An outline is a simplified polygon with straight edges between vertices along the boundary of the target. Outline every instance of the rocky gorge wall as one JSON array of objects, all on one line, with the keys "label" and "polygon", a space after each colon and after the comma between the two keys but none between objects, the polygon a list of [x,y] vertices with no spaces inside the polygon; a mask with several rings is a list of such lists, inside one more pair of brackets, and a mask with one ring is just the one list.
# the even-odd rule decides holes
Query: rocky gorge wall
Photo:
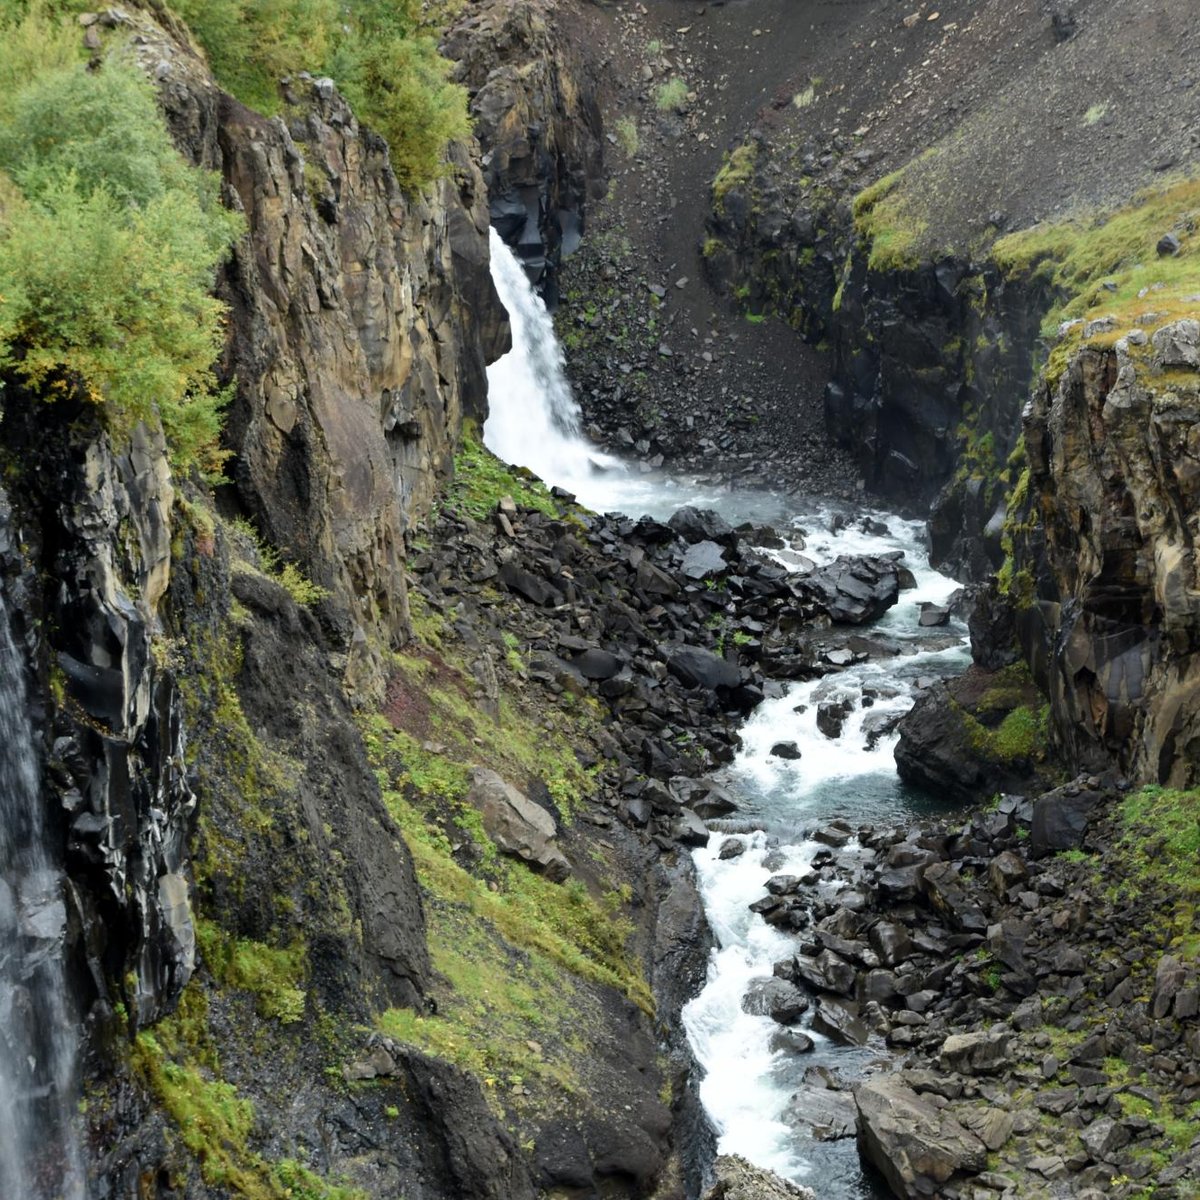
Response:
[{"label": "rocky gorge wall", "polygon": [[1059,734],[1073,761],[1083,767],[1115,762],[1133,778],[1176,787],[1194,786],[1198,777],[1196,642],[1198,595],[1194,552],[1197,505],[1196,435],[1200,326],[1194,318],[1170,321],[1151,311],[1126,327],[1113,318],[1096,321],[1096,333],[1073,352],[1059,379],[1041,381],[1024,418],[1024,436],[1029,459],[1028,498],[1017,514],[1011,592],[1018,642],[1050,700]]},{"label": "rocky gorge wall", "polygon": [[781,165],[778,149],[753,137],[734,150],[714,184],[714,205],[703,256],[710,279],[752,314],[774,314],[831,352],[824,414],[829,435],[852,454],[869,493],[909,511],[929,512],[933,562],[965,578],[983,580],[1003,563],[999,532],[1006,496],[997,481],[1018,441],[1021,411],[1032,383],[1045,290],[1037,281],[1007,277],[994,262],[952,254],[931,258],[891,254],[870,221],[873,209],[888,197],[888,181],[862,189],[872,158],[843,136],[810,143]]},{"label": "rocky gorge wall", "polygon": [[576,250],[585,230],[587,205],[605,195],[600,75],[586,41],[573,26],[571,7],[543,0],[525,4],[502,0],[469,9],[447,32],[442,49],[455,64],[455,78],[468,89],[475,132],[481,144],[491,223],[514,250],[551,308],[558,302],[560,259]]},{"label": "rocky gorge wall", "polygon": [[[728,755],[730,713],[762,694],[751,671],[698,647],[688,663],[739,684],[721,697],[679,665],[673,682],[655,650],[646,689],[688,716],[698,745],[685,762],[657,747],[662,721],[637,687],[599,691],[600,675],[534,669],[543,620],[519,609],[495,624],[497,558],[515,595],[583,525],[564,511],[546,544],[536,515],[486,499],[487,521],[428,523],[437,496],[456,512],[476,503],[481,452],[473,440],[447,493],[467,420],[486,417],[485,365],[507,347],[506,322],[489,278],[487,197],[472,145],[451,146],[447,176],[416,198],[398,188],[384,143],[360,125],[328,79],[292,78],[280,117],[265,119],[221,91],[181,26],[138,10],[87,21],[88,45],[127,44],[156,83],[169,126],[186,158],[221,175],[224,203],[245,215],[246,231],[216,283],[230,314],[220,374],[232,391],[225,433],[228,485],[173,476],[162,436],[140,425],[125,444],[82,389],[48,398],[5,375],[0,433],[9,494],[3,521],[4,588],[24,613],[19,630],[34,671],[50,798],[61,810],[73,909],[64,944],[85,1024],[86,1156],[98,1194],[283,1197],[532,1197],[540,1187],[598,1188],[615,1197],[699,1191],[712,1136],[692,1090],[677,1013],[701,975],[709,944],[685,846],[703,831],[667,775]],[[606,589],[618,633],[638,605],[658,613],[685,584],[645,562],[653,604],[624,576]],[[605,697],[627,713],[628,760],[593,715]],[[711,643],[716,635],[690,609],[669,620],[674,638]],[[544,863],[520,852],[531,826],[555,848]],[[411,558],[409,543],[433,537],[450,559]],[[524,496],[529,483],[504,473],[502,493]],[[421,596],[410,609],[408,571],[422,577]],[[617,821],[618,795],[639,803]]]}]

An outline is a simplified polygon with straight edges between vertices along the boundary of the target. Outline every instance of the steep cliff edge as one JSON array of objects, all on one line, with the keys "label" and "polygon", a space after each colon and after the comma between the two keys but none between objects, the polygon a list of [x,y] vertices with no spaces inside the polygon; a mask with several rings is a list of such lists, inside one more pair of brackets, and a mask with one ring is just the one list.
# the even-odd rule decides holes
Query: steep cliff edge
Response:
[{"label": "steep cliff edge", "polygon": [[[506,346],[505,321],[487,272],[487,197],[472,145],[450,147],[447,174],[419,196],[398,186],[384,141],[361,126],[329,80],[292,76],[279,117],[265,119],[221,91],[183,29],[163,14],[115,10],[74,24],[101,79],[128,55],[153,77],[169,127],[188,160],[219,173],[223,201],[244,217],[245,231],[216,282],[229,313],[218,375],[232,390],[223,439],[229,483],[215,487],[175,466],[146,399],[146,423],[117,424],[100,390],[63,371],[34,379],[6,359],[0,427],[7,492],[3,517],[4,598],[34,675],[47,790],[70,877],[70,919],[62,937],[85,1030],[85,1153],[97,1193],[358,1200],[365,1196],[529,1198],[539,1186],[600,1187],[609,1195],[680,1195],[685,1170],[696,1184],[707,1130],[687,1083],[674,1019],[709,947],[686,857],[667,823],[613,822],[617,787],[647,788],[644,766],[598,781],[615,749],[582,691],[530,673],[478,611],[445,623],[409,612],[406,543],[449,483],[465,420],[486,415],[484,365]],[[476,547],[504,532],[467,523],[437,530]],[[519,609],[504,632],[517,645],[530,638]],[[54,70],[83,79],[72,44]],[[526,483],[503,474],[501,492],[525,496]],[[553,850],[527,858],[531,829]]]},{"label": "steep cliff edge", "polygon": [[1197,452],[1196,439],[1200,326],[1194,316],[1167,322],[1152,295],[1138,316],[1099,317],[1104,333],[1074,351],[1059,379],[1042,382],[1025,417],[1025,443],[1029,457],[1029,496],[1014,549],[1013,576],[1030,584],[1012,589],[1019,643],[1050,696],[1060,737],[1081,768],[1116,762],[1135,779],[1178,787],[1194,786],[1200,769],[1200,745],[1197,741],[1196,621],[1200,608],[1195,561]]},{"label": "steep cliff edge", "polygon": [[140,60],[154,70],[170,125],[183,151],[200,166],[222,173],[228,203],[247,217],[249,238],[238,246],[216,290],[229,307],[231,336],[220,371],[236,385],[225,434],[236,455],[229,469],[241,507],[268,540],[331,593],[324,612],[346,648],[365,659],[354,686],[369,696],[371,657],[404,639],[406,622],[403,535],[449,477],[463,416],[481,419],[486,411],[485,363],[506,349],[506,323],[488,271],[486,193],[468,146],[452,148],[448,175],[422,195],[404,193],[390,169],[386,143],[359,124],[330,81],[297,78],[290,83],[282,116],[266,120],[215,87],[201,60],[151,26],[138,30]]}]

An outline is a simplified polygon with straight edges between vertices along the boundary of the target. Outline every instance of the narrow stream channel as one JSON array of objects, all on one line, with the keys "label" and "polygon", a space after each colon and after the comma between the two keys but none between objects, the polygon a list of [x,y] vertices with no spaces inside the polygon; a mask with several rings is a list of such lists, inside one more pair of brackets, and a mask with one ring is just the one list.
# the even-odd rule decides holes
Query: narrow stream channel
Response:
[{"label": "narrow stream channel", "polygon": [[[807,1071],[822,1067],[851,1077],[882,1056],[881,1044],[848,1050],[806,1027],[816,1049],[802,1056],[771,1043],[780,1028],[771,1018],[744,1013],[740,1004],[752,980],[771,975],[774,962],[796,952],[796,935],[774,929],[749,910],[771,875],[805,871],[819,846],[808,835],[834,817],[878,825],[891,825],[936,809],[936,801],[904,785],[895,773],[893,724],[928,678],[959,673],[969,661],[962,623],[928,629],[919,625],[920,603],[945,601],[958,585],[928,567],[923,524],[880,512],[855,511],[813,498],[725,490],[710,482],[648,474],[594,449],[585,441],[550,318],[513,255],[492,231],[493,277],[513,324],[513,350],[489,370],[490,410],[484,441],[502,459],[532,468],[549,484],[563,486],[591,509],[665,518],[685,503],[715,509],[733,524],[748,520],[771,524],[817,565],[841,556],[902,552],[916,583],[885,616],[864,631],[881,648],[868,659],[822,679],[779,688],[743,725],[743,747],[722,779],[740,811],[724,832],[716,821],[708,847],[693,851],[705,910],[717,941],[705,987],[682,1014],[692,1050],[704,1073],[699,1091],[724,1153],[737,1153],[792,1180],[816,1186],[820,1200],[871,1200],[888,1194],[862,1172],[853,1138],[817,1142],[796,1122],[793,1098]],[[817,727],[818,705],[840,699],[852,705],[840,736],[830,738]],[[780,741],[795,741],[801,757],[791,761],[770,754]],[[743,854],[722,860],[719,851],[729,837],[744,844]]]}]

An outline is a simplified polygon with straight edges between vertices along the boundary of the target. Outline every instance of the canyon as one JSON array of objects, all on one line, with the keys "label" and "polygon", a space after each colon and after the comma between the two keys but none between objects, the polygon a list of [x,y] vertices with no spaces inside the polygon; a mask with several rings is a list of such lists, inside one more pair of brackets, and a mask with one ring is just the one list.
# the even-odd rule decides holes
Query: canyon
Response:
[{"label": "canyon", "polygon": [[[14,70],[0,113],[0,680],[4,822],[0,900],[0,1186],[13,1197],[484,1200],[1195,1196],[1200,1170],[1200,969],[1197,965],[1200,586],[1194,557],[1200,392],[1196,36],[1185,0],[903,3],[492,0],[441,9],[350,7],[327,29],[285,3],[292,42],[250,5],[229,18],[260,38],[273,106],[245,90],[212,26],[151,0],[102,11],[0,4],[5,39],[74,96],[126,79],[126,110],[37,108],[41,74]],[[46,261],[69,261],[77,243],[23,255],[35,219],[76,220],[142,186],[128,220],[148,238],[155,203],[182,190],[212,218],[110,317],[52,341],[70,305],[37,301]],[[212,320],[212,356],[172,401],[160,374],[126,413],[110,371],[158,307],[165,344]],[[462,108],[432,177],[416,182],[379,129],[403,78]],[[353,23],[396,38],[396,75],[374,90]],[[94,303],[84,279],[112,268],[99,237],[63,295]],[[201,279],[210,301],[170,313],[169,275]],[[157,126],[108,140],[142,96]],[[102,182],[75,210],[63,198],[97,169]],[[184,259],[203,240],[216,270]]]}]

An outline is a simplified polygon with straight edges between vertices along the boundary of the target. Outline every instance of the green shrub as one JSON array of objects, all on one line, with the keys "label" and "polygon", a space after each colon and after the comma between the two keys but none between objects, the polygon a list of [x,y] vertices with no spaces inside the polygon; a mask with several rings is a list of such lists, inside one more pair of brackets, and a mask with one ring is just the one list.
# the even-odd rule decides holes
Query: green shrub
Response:
[{"label": "green shrub", "polygon": [[411,190],[422,186],[440,175],[443,150],[448,142],[470,135],[465,90],[447,80],[449,65],[438,54],[435,41],[430,36],[393,34],[378,41],[374,37],[346,38],[330,65],[332,74],[361,119],[388,139],[392,167],[400,183]]},{"label": "green shrub", "polygon": [[24,14],[9,6],[0,17],[0,79],[10,85],[0,104],[0,369],[20,374],[47,398],[78,388],[103,407],[107,426],[120,439],[140,420],[163,425],[175,467],[216,472],[221,457],[216,447],[224,398],[215,389],[210,367],[223,342],[223,307],[210,294],[214,269],[241,228],[241,220],[219,205],[216,178],[188,166],[173,148],[151,86],[135,68],[111,62],[92,72],[75,60],[70,40],[45,6],[35,4]]},{"label": "green shrub", "polygon": [[205,50],[213,71],[224,86],[245,104],[269,115],[279,110],[279,79],[300,69],[318,69],[327,59],[331,49],[331,34],[339,21],[340,7],[336,0],[172,0],[172,8],[182,17]]},{"label": "green shrub", "polygon": [[466,91],[448,80],[450,65],[438,54],[436,40],[422,24],[420,5],[413,0],[351,0],[343,5],[334,0],[176,0],[175,6],[205,50],[218,80],[245,104],[270,115],[280,110],[279,79],[302,69],[332,76],[362,122],[387,138],[396,175],[404,187],[417,190],[441,174],[443,152],[449,141],[470,135]]},{"label": "green shrub", "polygon": [[70,67],[80,61],[82,50],[78,30],[54,19],[47,4],[42,3],[26,4],[16,0],[0,0],[0,128],[5,127],[9,121],[13,105],[29,81],[41,77],[44,73]]}]

